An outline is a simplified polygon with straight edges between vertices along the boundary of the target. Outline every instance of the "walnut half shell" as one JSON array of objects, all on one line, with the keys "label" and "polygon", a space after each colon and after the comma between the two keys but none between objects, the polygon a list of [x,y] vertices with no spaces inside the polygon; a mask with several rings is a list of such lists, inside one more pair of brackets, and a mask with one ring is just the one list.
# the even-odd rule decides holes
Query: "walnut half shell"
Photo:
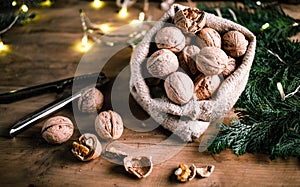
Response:
[{"label": "walnut half shell", "polygon": [[101,144],[97,138],[96,135],[88,133],[86,133],[79,137],[79,141],[77,142],[73,142],[73,147],[71,151],[79,160],[84,161],[88,161],[99,157],[102,151],[102,148]]},{"label": "walnut half shell", "polygon": [[209,165],[207,166],[201,167],[196,169],[197,176],[198,175],[202,177],[208,177],[213,173],[215,166],[213,165]]},{"label": "walnut half shell", "polygon": [[124,158],[124,166],[127,172],[128,172],[138,177],[139,178],[144,178],[148,176],[149,176],[152,171],[153,166],[152,159],[151,157],[141,156],[133,157],[135,156],[129,156]]}]

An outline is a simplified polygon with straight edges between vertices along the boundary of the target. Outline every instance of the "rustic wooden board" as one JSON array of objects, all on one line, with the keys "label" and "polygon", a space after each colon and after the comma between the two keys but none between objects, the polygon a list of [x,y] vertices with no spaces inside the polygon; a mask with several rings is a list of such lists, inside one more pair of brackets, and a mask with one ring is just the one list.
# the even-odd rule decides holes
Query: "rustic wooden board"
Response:
[{"label": "rustic wooden board", "polygon": [[[147,178],[139,180],[128,174],[122,166],[109,161],[102,157],[87,163],[79,162],[71,153],[71,143],[80,136],[80,127],[76,126],[75,132],[70,140],[61,145],[50,145],[43,140],[40,134],[43,120],[13,139],[7,137],[8,128],[20,118],[59,97],[54,93],[50,93],[9,104],[0,104],[0,148],[2,152],[0,156],[0,186],[100,186],[211,186],[298,186],[300,182],[300,167],[298,158],[279,159],[271,161],[266,154],[246,154],[237,158],[229,149],[219,154],[212,154],[206,151],[198,152],[199,142],[190,143],[186,145],[173,157],[155,165],[152,174]],[[4,54],[0,54],[0,92],[36,85],[73,76],[80,61],[83,57],[82,53],[74,51],[73,46],[75,42],[81,40],[82,34],[78,10],[82,7],[93,22],[100,23],[112,23],[116,26],[121,26],[138,17],[138,13],[142,10],[142,3],[138,3],[134,6],[129,8],[130,18],[126,20],[119,19],[116,15],[117,8],[113,2],[106,2],[105,6],[99,10],[92,9],[87,1],[67,0],[58,2],[51,8],[34,9],[38,16],[35,20],[24,26],[15,27],[5,34],[3,41],[11,46],[11,52]],[[172,134],[159,127],[150,132],[136,132],[127,128],[119,141],[137,149],[145,147],[154,146],[166,139]],[[212,176],[205,179],[197,179],[185,184],[177,183],[172,173],[179,163],[195,164],[197,165],[214,164],[216,168]],[[118,74],[128,63],[130,58],[131,48],[126,47],[108,61],[103,70],[107,74],[112,77]],[[103,110],[111,109],[110,90],[111,83],[101,88],[105,95],[106,99]],[[153,20],[157,20],[163,13],[159,8],[159,3],[150,3],[150,14],[153,15]],[[141,119],[145,119],[149,117],[130,99],[131,108],[134,115]],[[72,106],[68,105],[62,110],[52,115],[63,115],[69,117],[75,122]],[[300,6],[284,5],[286,12],[300,19],[298,10]],[[176,144],[169,145],[165,144],[157,153],[164,156],[176,148]],[[124,120],[127,125],[139,123],[125,116]],[[92,124],[87,124],[86,128],[92,130]],[[93,116],[82,115],[82,118],[93,118]],[[98,49],[99,54],[105,52]]]}]

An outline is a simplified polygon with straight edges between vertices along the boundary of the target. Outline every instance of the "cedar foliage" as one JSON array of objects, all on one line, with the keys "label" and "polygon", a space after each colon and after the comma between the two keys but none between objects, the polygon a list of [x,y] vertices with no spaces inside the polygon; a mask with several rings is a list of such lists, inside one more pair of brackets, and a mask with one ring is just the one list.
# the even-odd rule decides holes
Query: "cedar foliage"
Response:
[{"label": "cedar foliage", "polygon": [[[251,1],[245,1],[243,8],[238,7],[238,4],[227,4],[220,8],[223,18],[229,19],[243,25],[255,34],[257,39],[257,46],[256,53],[246,88],[235,105],[235,111],[238,115],[240,119],[232,119],[231,125],[228,126],[222,123],[218,124],[220,131],[216,138],[210,142],[209,150],[214,153],[218,153],[227,148],[231,148],[236,155],[241,155],[247,152],[251,153],[256,152],[269,154],[271,159],[275,159],[279,157],[286,158],[290,156],[295,156],[300,157],[300,93],[298,92],[283,101],[277,88],[277,81],[282,83],[285,94],[293,92],[300,84],[300,45],[299,41],[292,41],[287,38],[300,32],[300,21],[292,18],[286,15],[278,4],[268,3],[259,6]],[[215,9],[199,4],[198,8],[207,12],[216,14]],[[238,19],[233,20],[233,15],[229,12],[229,8],[233,11]],[[270,25],[266,29],[262,29],[262,26],[267,23]]]}]

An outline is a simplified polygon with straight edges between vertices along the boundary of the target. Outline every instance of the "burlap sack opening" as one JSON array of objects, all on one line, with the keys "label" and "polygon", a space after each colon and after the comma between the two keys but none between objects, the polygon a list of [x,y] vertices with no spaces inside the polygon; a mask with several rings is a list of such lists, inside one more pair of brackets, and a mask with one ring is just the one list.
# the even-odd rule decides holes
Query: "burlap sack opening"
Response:
[{"label": "burlap sack opening", "polygon": [[228,77],[223,81],[212,99],[197,101],[196,96],[195,96],[186,104],[181,106],[174,103],[167,99],[163,99],[151,98],[150,91],[142,75],[142,64],[148,56],[150,44],[157,31],[161,29],[166,22],[172,21],[176,11],[188,7],[177,4],[173,4],[172,6],[161,18],[147,33],[142,41],[135,49],[130,62],[131,67],[130,88],[130,92],[137,102],[141,105],[144,110],[148,112],[151,117],[165,128],[177,135],[184,141],[191,141],[201,136],[209,126],[210,122],[221,118],[230,111],[245,88],[255,53],[256,43],[256,38],[249,30],[244,27],[229,20],[221,18],[207,12],[206,26],[214,29],[221,33],[231,30],[237,30],[244,34],[249,42],[247,51],[243,58],[241,63],[237,69]]}]

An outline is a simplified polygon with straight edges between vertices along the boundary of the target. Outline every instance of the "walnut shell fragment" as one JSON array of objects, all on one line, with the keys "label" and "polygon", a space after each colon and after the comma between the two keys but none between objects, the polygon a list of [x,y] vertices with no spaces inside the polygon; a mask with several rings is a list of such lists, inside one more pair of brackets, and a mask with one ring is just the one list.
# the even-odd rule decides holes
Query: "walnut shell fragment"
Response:
[{"label": "walnut shell fragment", "polygon": [[75,157],[82,161],[88,161],[99,157],[102,151],[102,148],[101,144],[97,138],[96,135],[88,133],[86,133],[80,136],[78,142],[73,142],[73,147],[71,150]]},{"label": "walnut shell fragment", "polygon": [[148,176],[149,176],[152,171],[153,166],[152,159],[151,157],[141,156],[127,156],[129,157],[125,157],[123,161],[124,161],[124,166],[126,171],[138,177],[139,178],[144,178]]},{"label": "walnut shell fragment", "polygon": [[213,172],[215,167],[214,165],[208,165],[208,166],[197,168],[196,169],[197,176],[198,175],[202,177],[206,177],[205,178],[210,176]]},{"label": "walnut shell fragment", "polygon": [[181,163],[177,169],[176,169],[174,173],[177,177],[177,180],[181,182],[185,182],[190,181],[195,178],[196,174],[196,167],[193,163],[192,166],[188,167],[188,165],[184,164]]}]

